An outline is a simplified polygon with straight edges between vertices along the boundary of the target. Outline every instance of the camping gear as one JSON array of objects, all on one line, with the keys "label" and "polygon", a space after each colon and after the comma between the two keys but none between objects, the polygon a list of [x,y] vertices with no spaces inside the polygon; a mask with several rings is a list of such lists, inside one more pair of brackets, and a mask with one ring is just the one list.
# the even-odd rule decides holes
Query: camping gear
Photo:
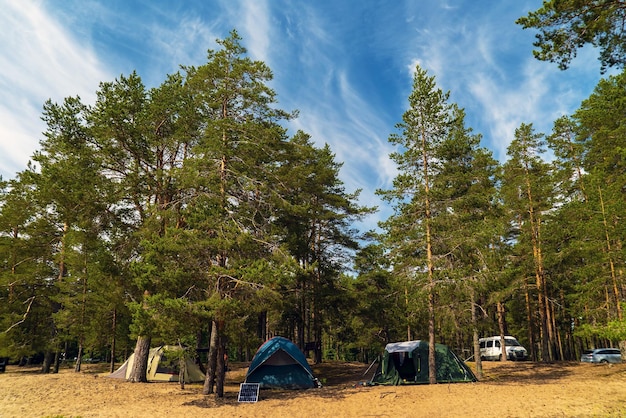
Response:
[{"label": "camping gear", "polygon": [[[179,359],[168,360],[166,357],[166,352],[180,350],[180,347],[174,346],[162,346],[151,348],[149,354],[147,372],[147,381],[179,382]],[[192,359],[188,358],[185,361],[184,382],[188,383],[193,382],[200,382],[204,381],[205,376]],[[136,356],[133,353],[118,369],[106,377],[115,378],[128,379]]]},{"label": "camping gear", "polygon": [[[393,385],[418,384],[429,384],[428,354],[429,350],[428,342],[417,340],[411,341],[391,343],[387,344],[377,370],[371,380],[370,384]],[[446,346],[442,344],[436,344],[436,349],[437,383],[468,382],[473,382],[477,380],[471,369]]]},{"label": "camping gear", "polygon": [[263,344],[257,351],[248,369],[246,376],[245,383],[259,383],[261,388],[277,388],[300,389],[313,388],[317,386],[317,382],[304,354],[294,343],[287,339],[282,337],[274,337]]}]

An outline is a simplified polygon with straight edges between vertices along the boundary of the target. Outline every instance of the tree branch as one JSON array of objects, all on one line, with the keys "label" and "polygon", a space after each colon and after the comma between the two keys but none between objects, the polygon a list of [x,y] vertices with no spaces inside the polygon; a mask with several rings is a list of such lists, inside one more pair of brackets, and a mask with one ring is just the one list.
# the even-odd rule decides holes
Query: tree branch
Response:
[{"label": "tree branch", "polygon": [[25,301],[24,303],[29,302],[28,305],[27,309],[23,316],[23,318],[19,321],[10,326],[7,330],[3,331],[3,333],[7,333],[13,328],[19,325],[25,321],[30,311],[33,302],[36,296],[32,296],[32,297]]}]

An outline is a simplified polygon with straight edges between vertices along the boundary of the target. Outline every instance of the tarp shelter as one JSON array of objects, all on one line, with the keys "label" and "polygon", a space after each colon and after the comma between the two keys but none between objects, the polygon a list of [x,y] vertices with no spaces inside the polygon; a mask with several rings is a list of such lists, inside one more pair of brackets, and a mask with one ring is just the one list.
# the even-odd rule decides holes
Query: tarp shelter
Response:
[{"label": "tarp shelter", "polygon": [[[180,350],[180,348],[175,346],[162,346],[151,348],[149,354],[147,372],[147,381],[179,382],[179,359],[170,360],[166,359],[166,352],[171,351]],[[192,359],[186,359],[185,367],[184,382],[200,382],[204,381],[205,376]],[[118,369],[106,377],[128,379],[136,356],[133,353]]]},{"label": "tarp shelter", "polygon": [[257,351],[247,371],[245,383],[259,383],[261,388],[277,388],[300,389],[313,388],[317,386],[317,382],[313,375],[312,370],[303,353],[294,343],[287,339],[282,337],[274,337],[263,344]]},{"label": "tarp shelter", "polygon": [[[372,384],[393,385],[418,384],[429,384],[428,352],[429,353],[428,341],[411,341],[391,343],[387,344],[378,368],[371,381]],[[475,382],[476,378],[471,369],[446,346],[442,344],[436,344],[436,349],[437,383],[462,382]]]}]

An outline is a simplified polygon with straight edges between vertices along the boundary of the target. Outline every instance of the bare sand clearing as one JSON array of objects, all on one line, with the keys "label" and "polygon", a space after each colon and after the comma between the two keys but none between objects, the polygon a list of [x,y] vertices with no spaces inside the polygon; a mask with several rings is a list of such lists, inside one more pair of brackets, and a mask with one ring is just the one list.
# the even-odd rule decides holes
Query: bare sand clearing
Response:
[{"label": "bare sand clearing", "polygon": [[360,384],[368,379],[362,376],[368,365],[357,363],[325,363],[314,367],[315,375],[326,383],[322,388],[302,391],[262,390],[257,403],[237,403],[239,385],[245,377],[246,364],[231,364],[232,370],[228,372],[224,398],[216,399],[214,395],[202,396],[200,384],[188,384],[183,391],[177,383],[159,383],[137,384],[106,378],[105,365],[88,365],[82,373],[74,373],[72,369],[63,369],[57,374],[42,375],[34,368],[8,367],[6,373],[0,375],[0,417],[260,417],[414,417],[418,416],[429,417],[626,417],[626,365],[594,365],[574,363],[539,364],[530,362],[516,363],[485,363],[485,375],[481,382],[393,387],[387,386],[365,386]]}]

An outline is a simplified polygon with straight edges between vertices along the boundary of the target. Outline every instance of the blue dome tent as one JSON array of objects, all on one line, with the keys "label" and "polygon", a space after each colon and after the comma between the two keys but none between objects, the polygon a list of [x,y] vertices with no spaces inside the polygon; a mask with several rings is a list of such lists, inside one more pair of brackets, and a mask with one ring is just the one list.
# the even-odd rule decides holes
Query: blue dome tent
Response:
[{"label": "blue dome tent", "polygon": [[302,352],[294,343],[287,339],[282,337],[274,337],[263,344],[257,351],[248,369],[246,377],[245,383],[259,383],[261,388],[275,388],[304,389],[317,387],[317,380],[314,378],[312,370]]}]

